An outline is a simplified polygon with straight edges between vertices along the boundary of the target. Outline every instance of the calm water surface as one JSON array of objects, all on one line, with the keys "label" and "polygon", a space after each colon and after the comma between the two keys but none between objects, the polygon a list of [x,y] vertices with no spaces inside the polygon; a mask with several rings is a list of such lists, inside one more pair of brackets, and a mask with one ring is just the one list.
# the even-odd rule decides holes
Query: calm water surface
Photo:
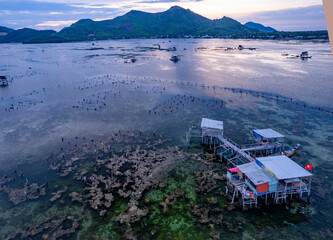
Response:
[{"label": "calm water surface", "polygon": [[[10,75],[12,80],[7,88],[0,88],[0,175],[14,176],[14,170],[24,173],[24,178],[13,183],[15,188],[22,188],[27,181],[42,184],[47,179],[49,183],[48,193],[37,200],[31,200],[15,205],[8,201],[8,195],[0,191],[0,238],[5,238],[19,226],[31,228],[44,220],[70,214],[84,217],[75,233],[66,235],[67,238],[92,239],[122,239],[126,228],[114,220],[126,206],[126,202],[118,198],[104,217],[99,217],[94,210],[71,202],[68,194],[74,191],[83,191],[82,184],[70,177],[58,177],[45,160],[52,154],[57,154],[62,149],[70,149],[74,142],[79,145],[84,143],[83,139],[103,140],[119,131],[140,131],[146,134],[156,134],[171,140],[168,144],[187,152],[184,135],[189,126],[199,126],[202,117],[224,120],[225,134],[236,142],[243,144],[251,140],[251,128],[272,128],[284,134],[288,145],[302,143],[302,149],[292,158],[301,165],[313,163],[315,175],[311,203],[298,202],[288,206],[267,207],[260,210],[243,211],[237,208],[231,211],[224,209],[223,214],[224,224],[220,226],[201,225],[190,211],[189,204],[205,204],[212,194],[203,197],[195,193],[196,183],[194,175],[201,167],[200,161],[189,159],[179,162],[165,179],[169,187],[163,190],[152,189],[144,194],[152,199],[165,195],[178,188],[187,189],[185,199],[171,208],[167,214],[163,213],[157,199],[149,205],[149,214],[138,224],[131,226],[139,239],[215,239],[228,237],[234,239],[279,239],[287,237],[293,239],[333,237],[332,229],[333,215],[332,207],[333,103],[333,63],[329,43],[316,42],[288,41],[204,40],[188,39],[184,40],[126,40],[76,43],[34,45],[0,44],[0,75]],[[51,203],[49,200],[53,191],[59,190],[64,186],[71,186],[61,199]],[[307,50],[313,58],[306,60],[287,58],[281,53],[298,54]],[[239,45],[257,50],[242,50],[222,51],[222,47],[235,47]],[[219,195],[218,200],[220,207],[226,208],[229,199]],[[200,154],[204,151],[199,145],[194,144],[190,151]],[[177,64],[168,60],[172,55],[178,55],[181,59]],[[123,63],[131,58],[137,58],[136,63]],[[257,91],[264,93],[262,98],[253,93]],[[176,47],[177,51],[164,51],[164,49]],[[194,102],[190,101],[191,96],[201,100]],[[162,50],[156,49],[156,44],[160,44]],[[243,89],[233,91],[229,88]],[[219,186],[224,190],[222,181]],[[43,235],[36,235],[37,240]]]}]

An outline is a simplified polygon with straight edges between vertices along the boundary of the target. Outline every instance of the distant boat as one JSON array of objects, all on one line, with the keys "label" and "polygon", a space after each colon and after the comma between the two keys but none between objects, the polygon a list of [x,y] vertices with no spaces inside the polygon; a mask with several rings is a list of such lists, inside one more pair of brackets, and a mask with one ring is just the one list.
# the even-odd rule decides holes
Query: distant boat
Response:
[{"label": "distant boat", "polygon": [[281,56],[289,56],[289,54],[287,53],[282,53]]},{"label": "distant boat", "polygon": [[176,62],[180,61],[180,58],[179,57],[175,55],[176,56],[172,56],[170,59],[171,61]]},{"label": "distant boat", "polygon": [[135,58],[130,58],[132,59],[127,59],[123,62],[126,63],[134,63],[138,60]]},{"label": "distant boat", "polygon": [[243,50],[245,48],[241,45],[239,45],[238,48],[238,50]]},{"label": "distant boat", "polygon": [[303,52],[298,56],[302,59],[312,58],[312,56],[309,56],[308,51],[305,51]]},{"label": "distant boat", "polygon": [[8,81],[6,76],[0,76],[0,87],[4,87],[8,86]]},{"label": "distant boat", "polygon": [[293,147],[294,148],[289,149],[277,154],[273,154],[273,156],[283,155],[287,155],[285,156],[290,157],[295,154],[298,149],[300,148],[301,144],[298,143],[298,144]]}]

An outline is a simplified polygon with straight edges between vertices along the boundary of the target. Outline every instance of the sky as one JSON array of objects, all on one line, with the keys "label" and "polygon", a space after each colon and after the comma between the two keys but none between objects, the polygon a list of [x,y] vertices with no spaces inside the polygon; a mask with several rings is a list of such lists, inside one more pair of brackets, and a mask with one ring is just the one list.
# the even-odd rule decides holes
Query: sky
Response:
[{"label": "sky", "polygon": [[322,1],[320,0],[92,0],[0,0],[0,26],[4,26],[16,29],[26,27],[38,29],[52,29],[58,31],[81,19],[88,18],[95,20],[101,20],[110,19],[122,15],[131,10],[138,10],[150,12],[159,12],[164,11],[175,5],[185,8],[211,19],[217,19],[226,16],[230,17],[244,24],[249,21],[258,22],[266,26],[270,26],[278,30],[283,31],[327,30]]}]

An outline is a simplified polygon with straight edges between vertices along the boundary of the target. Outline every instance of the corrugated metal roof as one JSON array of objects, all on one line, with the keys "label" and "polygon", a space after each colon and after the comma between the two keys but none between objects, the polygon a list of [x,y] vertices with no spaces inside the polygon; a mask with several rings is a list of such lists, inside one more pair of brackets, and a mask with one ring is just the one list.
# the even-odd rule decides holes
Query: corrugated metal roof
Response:
[{"label": "corrugated metal roof", "polygon": [[268,139],[275,138],[282,138],[285,136],[279,133],[274,130],[270,129],[255,129],[257,130],[253,130],[253,132],[263,137],[264,138]]},{"label": "corrugated metal roof", "polygon": [[275,181],[275,179],[271,176],[263,169],[259,167],[256,163],[252,162],[250,163],[249,163],[237,166],[241,172],[247,176],[255,185],[259,185],[265,183],[273,181]]},{"label": "corrugated metal roof", "polygon": [[223,121],[219,121],[206,118],[202,118],[201,127],[202,128],[209,128],[223,130]]},{"label": "corrugated metal roof", "polygon": [[295,178],[312,176],[314,174],[312,174],[292,160],[286,156],[285,155],[281,155],[279,156],[272,156],[257,158],[256,160],[260,162],[262,164],[270,171],[275,175],[277,179],[281,180],[286,179],[290,179]]}]

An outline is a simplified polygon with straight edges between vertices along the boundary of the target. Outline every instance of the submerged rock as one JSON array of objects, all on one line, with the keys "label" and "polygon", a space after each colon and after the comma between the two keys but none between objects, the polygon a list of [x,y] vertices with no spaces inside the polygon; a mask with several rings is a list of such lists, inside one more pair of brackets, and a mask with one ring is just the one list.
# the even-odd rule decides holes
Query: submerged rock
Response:
[{"label": "submerged rock", "polygon": [[[82,219],[78,219],[73,216],[63,216],[59,218],[47,218],[40,222],[33,225],[29,227],[17,228],[15,231],[11,231],[9,234],[5,235],[3,239],[7,240],[14,239],[43,239],[47,240],[66,239],[70,235],[74,233],[79,226],[79,221]],[[63,225],[66,220],[70,223],[70,227],[63,228]],[[40,235],[43,233],[42,237]]]},{"label": "submerged rock", "polygon": [[9,196],[9,200],[15,204],[16,205],[22,202],[33,199],[36,199],[46,194],[46,185],[44,184],[39,186],[37,183],[32,183],[34,184],[27,184],[23,187],[25,188],[17,189],[12,189],[5,187],[4,190]]},{"label": "submerged rock", "polygon": [[176,203],[179,198],[183,198],[185,193],[186,192],[182,189],[177,189],[171,194],[166,196],[166,197],[165,201],[159,203],[163,207],[163,211],[164,213],[167,212],[169,204],[170,205],[172,205]]},{"label": "submerged rock", "polygon": [[72,202],[78,201],[76,202],[82,203],[83,199],[82,201],[82,196],[76,192],[73,192],[68,195],[72,198]]},{"label": "submerged rock", "polygon": [[137,222],[138,221],[143,217],[147,215],[149,211],[148,208],[143,208],[141,209],[134,205],[134,206],[131,207],[127,212],[116,217],[116,221],[118,221],[122,224],[127,223],[125,224]]},{"label": "submerged rock", "polygon": [[198,217],[198,221],[205,224],[210,223],[221,225],[223,220],[222,209],[218,208],[213,208],[215,209],[210,210],[207,208],[203,208],[203,207],[196,204],[192,204],[191,207],[191,213]]},{"label": "submerged rock", "polygon": [[195,189],[199,192],[210,192],[218,188],[218,187],[217,183],[215,179],[216,175],[212,170],[210,170],[206,171],[196,172],[196,179],[199,184],[199,186]]},{"label": "submerged rock", "polygon": [[67,191],[68,189],[67,185],[63,190],[60,190],[56,192],[52,193],[52,197],[48,200],[51,202],[53,202],[60,198],[61,198],[62,194],[63,193]]},{"label": "submerged rock", "polygon": [[124,234],[124,238],[128,240],[137,240],[137,237],[134,232],[132,228],[130,227],[128,227],[125,232]]}]

